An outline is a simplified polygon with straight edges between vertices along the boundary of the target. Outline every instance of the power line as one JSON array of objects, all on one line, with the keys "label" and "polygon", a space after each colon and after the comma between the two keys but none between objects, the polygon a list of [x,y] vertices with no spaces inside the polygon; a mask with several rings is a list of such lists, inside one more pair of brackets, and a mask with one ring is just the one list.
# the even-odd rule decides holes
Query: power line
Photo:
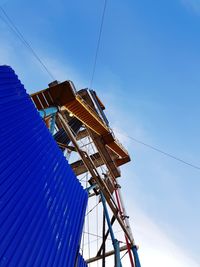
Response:
[{"label": "power line", "polygon": [[56,80],[54,76],[51,72],[47,67],[46,65],[41,59],[32,47],[30,43],[25,39],[23,35],[20,31],[16,26],[5,10],[1,5],[0,8],[0,9],[5,17],[1,16],[2,19],[7,25],[16,35],[19,39],[27,48],[33,55],[36,59],[42,66],[46,72],[47,72],[51,79]]},{"label": "power line", "polygon": [[164,154],[164,155],[173,159],[189,166],[196,169],[200,170],[200,166],[198,166],[192,163],[186,161],[170,153],[164,151],[160,149],[148,144],[133,137],[128,135],[123,134],[119,133],[122,135],[132,140],[137,143],[147,147],[159,153]]},{"label": "power line", "polygon": [[97,44],[95,55],[94,62],[93,66],[91,80],[89,89],[90,87],[91,89],[93,82],[95,73],[97,62],[98,55],[101,41],[101,39],[103,28],[104,21],[105,15],[107,4],[107,0],[105,0],[104,3],[103,11],[101,21],[99,33]]},{"label": "power line", "polygon": [[[5,18],[1,16],[2,19],[7,25],[16,35],[19,39],[27,48],[33,55],[38,61],[51,78],[51,79],[56,80],[54,76],[47,67],[46,65],[41,59],[32,47],[29,42],[25,39],[23,35],[20,31],[16,26],[2,6],[0,6],[0,9],[6,18],[5,20]],[[182,163],[194,168],[200,170],[200,167],[184,160],[160,149],[148,144],[133,137],[132,136],[124,135],[125,136],[134,141],[153,150],[171,158]],[[103,26],[107,4],[107,0],[105,0],[104,3],[103,11],[101,21],[100,29],[99,34],[96,51],[95,55],[94,62],[90,87],[91,89],[93,81],[96,68],[97,61],[99,50],[101,39],[103,28]]]}]

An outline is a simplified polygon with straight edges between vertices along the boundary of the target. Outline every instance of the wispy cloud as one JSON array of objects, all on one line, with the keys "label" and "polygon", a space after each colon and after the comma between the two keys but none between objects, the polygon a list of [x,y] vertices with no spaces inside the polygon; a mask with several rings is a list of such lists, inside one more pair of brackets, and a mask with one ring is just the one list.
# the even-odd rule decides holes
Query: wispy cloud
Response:
[{"label": "wispy cloud", "polygon": [[137,236],[137,240],[141,240],[140,241],[141,246],[139,250],[141,261],[143,267],[151,266],[158,267],[162,266],[163,267],[187,267],[185,266],[197,267],[200,265],[188,256],[186,251],[184,251],[179,247],[158,227],[156,223],[153,222],[151,218],[150,218],[145,214],[141,212],[141,210],[134,209],[134,214],[131,215],[131,218],[135,217],[135,233]]},{"label": "wispy cloud", "polygon": [[[7,26],[3,24],[0,24],[0,30],[2,30],[2,37],[0,45],[0,65],[8,65],[12,67],[15,71],[23,83],[24,83],[25,87],[29,93],[39,90],[43,89],[47,87],[48,83],[52,81],[45,69],[43,67],[36,59],[33,55],[16,37],[13,33],[8,30]],[[50,56],[45,50],[45,49],[34,47],[34,49],[37,53],[37,54],[48,69],[58,81],[71,80],[74,82],[77,89],[81,89],[87,85],[87,83],[78,73],[72,65],[65,61],[57,57]]]},{"label": "wispy cloud", "polygon": [[[173,161],[171,165],[161,159],[158,154],[153,153],[142,146],[138,146],[132,142],[127,138],[127,134],[151,144],[155,142],[154,138],[147,132],[145,126],[134,113],[121,105],[122,96],[120,96],[116,88],[111,88],[107,92],[102,94],[102,101],[105,97],[107,103],[109,103],[107,112],[112,121],[111,126],[119,139],[128,150],[133,153],[133,163],[123,168],[122,175],[127,181],[121,180],[119,181],[124,184],[123,189],[125,193],[125,200],[130,218],[134,218],[134,223],[130,223],[136,227],[134,235],[141,246],[140,251],[142,266],[157,266],[184,267],[188,266],[195,267],[200,266],[199,263],[194,260],[188,244],[183,245],[177,237],[176,232],[177,222],[181,217],[184,221],[185,215],[181,211],[185,204],[185,197],[180,187],[180,173],[173,169]],[[159,216],[156,217],[155,213],[151,215],[147,214],[143,209],[144,202],[149,204],[147,209],[151,210],[153,205],[160,201],[164,203],[162,209],[169,210],[169,206],[174,210],[170,212],[167,221],[164,220],[163,212],[161,211]],[[145,175],[155,184],[155,188],[145,189],[149,185],[145,185]],[[166,222],[167,227],[161,228],[162,223],[155,223],[156,219],[160,219]],[[175,208],[179,209],[179,215],[172,218]],[[156,195],[158,187],[164,194],[160,200],[161,194]],[[166,194],[170,191],[170,198],[165,204]],[[144,165],[144,172],[139,171],[140,165]],[[183,229],[179,231],[180,236],[184,234]],[[138,207],[133,207],[133,203],[138,203]],[[128,260],[125,259],[125,266],[128,266]],[[173,207],[174,200],[176,203],[176,208]],[[171,230],[167,234],[167,228]],[[172,170],[167,169],[171,166]],[[143,180],[142,183],[137,181]],[[137,152],[137,159],[135,159],[136,155]],[[142,158],[142,164],[140,162]],[[141,177],[135,177],[139,175]]]},{"label": "wispy cloud", "polygon": [[[153,222],[151,218],[144,214],[142,210],[133,208],[132,204],[134,201],[132,196],[127,196],[126,200],[128,211],[135,211],[129,214],[131,218],[135,218],[134,221],[136,240],[141,244],[140,253],[142,265],[144,267],[151,266],[158,267],[187,267],[185,266],[195,267],[200,266],[190,258],[189,254],[181,249]],[[32,56],[25,52],[23,54],[23,60],[20,59],[21,53],[17,50],[18,46],[13,47],[10,42],[1,42],[0,46],[1,56],[1,64],[8,64],[12,66],[25,84],[26,89],[27,88],[26,83],[37,87],[40,85],[45,83],[45,79],[41,79],[42,73],[39,82],[38,77],[38,73],[42,71],[36,65]],[[112,102],[116,100],[114,96],[116,92],[116,88],[114,88],[111,94],[106,93],[103,95],[111,105],[108,106],[108,110],[110,114],[110,117],[114,118],[111,126],[118,131],[118,138],[129,147],[130,145],[130,140],[126,138],[126,133],[123,129],[126,127],[121,127],[122,123],[127,126],[130,132],[144,140],[146,140],[146,134],[142,127],[133,115],[122,113],[118,106]],[[49,68],[54,74],[58,80],[70,79],[74,81],[78,88],[84,87],[85,82],[80,75],[72,66],[51,57],[40,50],[39,53],[42,57]],[[200,12],[200,1],[194,1],[184,0],[183,3],[196,11]]]}]

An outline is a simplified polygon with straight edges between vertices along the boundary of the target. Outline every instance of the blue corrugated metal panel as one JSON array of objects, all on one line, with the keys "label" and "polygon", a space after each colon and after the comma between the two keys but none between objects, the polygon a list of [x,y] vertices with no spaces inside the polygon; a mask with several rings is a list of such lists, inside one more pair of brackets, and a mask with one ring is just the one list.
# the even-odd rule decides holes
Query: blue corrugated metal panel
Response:
[{"label": "blue corrugated metal panel", "polygon": [[74,267],[83,225],[85,210],[87,202],[87,194],[81,186],[70,167],[39,115],[24,88],[11,68],[6,66],[0,66],[0,112],[1,116],[0,145],[0,257],[0,267],[17,267]]},{"label": "blue corrugated metal panel", "polygon": [[79,254],[78,258],[78,262],[77,267],[87,267],[87,263],[84,261],[83,257]]}]

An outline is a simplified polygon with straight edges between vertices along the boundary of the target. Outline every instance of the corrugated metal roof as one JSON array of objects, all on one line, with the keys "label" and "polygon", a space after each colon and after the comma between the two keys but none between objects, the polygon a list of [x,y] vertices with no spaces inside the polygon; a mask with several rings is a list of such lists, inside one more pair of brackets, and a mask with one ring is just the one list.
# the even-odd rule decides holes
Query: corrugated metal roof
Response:
[{"label": "corrugated metal roof", "polygon": [[84,217],[87,201],[87,194],[81,186],[72,170],[40,117],[28,95],[12,69],[6,66],[0,66],[0,110],[1,116],[0,149],[0,266],[19,267],[32,266],[37,267],[50,266],[63,267],[65,266],[74,267],[83,225]]}]

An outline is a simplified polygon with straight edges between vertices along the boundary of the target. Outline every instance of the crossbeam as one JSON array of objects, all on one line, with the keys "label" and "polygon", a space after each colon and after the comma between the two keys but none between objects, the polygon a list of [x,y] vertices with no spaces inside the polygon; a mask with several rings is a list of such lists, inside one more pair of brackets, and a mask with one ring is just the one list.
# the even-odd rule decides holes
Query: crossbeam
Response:
[{"label": "crossbeam", "polygon": [[61,112],[58,112],[58,117],[61,123],[64,130],[65,130],[77,151],[81,157],[85,165],[95,181],[98,184],[99,188],[103,193],[109,206],[112,211],[118,222],[128,239],[132,242],[131,238],[128,231],[125,226],[123,220],[121,219],[119,211],[111,193],[108,188],[105,182],[101,177],[98,172],[90,157],[86,152],[81,150],[78,145],[74,136],[68,125],[64,119]]},{"label": "crossbeam", "polygon": [[[108,252],[107,252],[103,255],[99,255],[86,260],[86,263],[90,263],[100,260],[104,257],[108,257],[113,255],[116,253],[114,252],[116,251],[112,250]],[[121,247],[120,248],[120,252],[127,250],[127,246],[126,245]]]}]

